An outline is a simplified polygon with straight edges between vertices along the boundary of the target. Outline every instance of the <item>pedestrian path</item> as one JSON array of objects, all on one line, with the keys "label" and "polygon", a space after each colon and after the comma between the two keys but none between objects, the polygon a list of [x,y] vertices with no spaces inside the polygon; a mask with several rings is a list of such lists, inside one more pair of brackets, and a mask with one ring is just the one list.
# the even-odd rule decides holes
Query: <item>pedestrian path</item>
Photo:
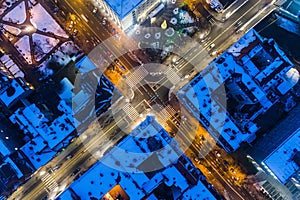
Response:
[{"label": "pedestrian path", "polygon": [[55,180],[52,175],[50,175],[47,171],[44,176],[41,179],[42,182],[45,183],[46,187],[45,188],[46,191],[50,193],[56,188],[58,187],[58,185],[56,181]]},{"label": "pedestrian path", "polygon": [[161,118],[161,120],[165,121],[169,119],[175,115],[176,111],[169,105],[167,106],[159,112],[159,116],[157,117]]},{"label": "pedestrian path", "polygon": [[137,87],[138,83],[139,83],[148,75],[148,71],[142,66],[139,67],[139,68],[134,71],[126,77],[126,82],[131,88],[135,89]]},{"label": "pedestrian path", "polygon": [[139,116],[139,114],[136,110],[131,104],[127,103],[122,109],[126,114],[132,121],[136,120]]},{"label": "pedestrian path", "polygon": [[181,78],[180,77],[172,68],[168,68],[165,72],[165,74],[168,79],[173,85],[175,85],[180,82]]}]

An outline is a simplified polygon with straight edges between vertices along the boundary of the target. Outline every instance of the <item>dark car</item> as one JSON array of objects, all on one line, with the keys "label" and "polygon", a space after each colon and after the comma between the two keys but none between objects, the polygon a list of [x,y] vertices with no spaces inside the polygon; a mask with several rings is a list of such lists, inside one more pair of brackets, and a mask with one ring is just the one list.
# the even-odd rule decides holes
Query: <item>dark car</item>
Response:
[{"label": "dark car", "polygon": [[82,173],[80,173],[76,175],[74,179],[75,180],[77,180],[81,177]]},{"label": "dark car", "polygon": [[54,171],[58,170],[61,166],[61,164],[59,164],[55,166],[52,170]]},{"label": "dark car", "polygon": [[80,168],[76,168],[72,173],[71,176],[73,176],[77,174],[81,169]]}]

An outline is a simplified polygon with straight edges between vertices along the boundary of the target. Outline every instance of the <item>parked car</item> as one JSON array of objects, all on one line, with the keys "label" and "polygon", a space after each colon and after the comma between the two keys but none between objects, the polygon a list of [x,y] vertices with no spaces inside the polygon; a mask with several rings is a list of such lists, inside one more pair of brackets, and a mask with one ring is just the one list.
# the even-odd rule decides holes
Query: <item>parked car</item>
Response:
[{"label": "parked car", "polygon": [[80,168],[76,168],[72,173],[71,176],[73,176],[77,174],[81,169]]},{"label": "parked car", "polygon": [[93,11],[92,11],[94,14],[97,13],[98,10],[97,7],[94,7]]},{"label": "parked car", "polygon": [[53,172],[54,171],[58,170],[61,166],[63,164],[58,164],[53,168]]}]

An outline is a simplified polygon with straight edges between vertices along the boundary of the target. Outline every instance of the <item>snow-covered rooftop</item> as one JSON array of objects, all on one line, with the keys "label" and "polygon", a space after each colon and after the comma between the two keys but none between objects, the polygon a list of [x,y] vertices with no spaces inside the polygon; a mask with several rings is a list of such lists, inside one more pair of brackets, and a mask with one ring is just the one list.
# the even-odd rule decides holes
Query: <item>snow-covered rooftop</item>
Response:
[{"label": "snow-covered rooftop", "polygon": [[56,153],[56,152],[51,150],[47,148],[47,143],[41,136],[37,136],[29,142],[24,145],[21,149],[34,166],[37,169],[41,167],[50,161]]},{"label": "snow-covered rooftop", "polygon": [[25,92],[25,91],[16,80],[10,80],[6,77],[2,76],[4,77],[0,77],[0,85],[3,84],[3,85],[7,84],[7,86],[0,89],[0,99],[4,105],[5,105],[8,107],[19,97]]},{"label": "snow-covered rooftop", "polygon": [[[245,55],[245,52],[242,50],[245,50],[245,48],[249,47],[251,43],[253,43],[259,39],[256,34],[254,29],[251,29],[238,41],[230,47],[227,51],[231,53],[236,57],[243,56]],[[255,46],[257,44],[256,42]],[[250,48],[249,50],[251,50]]]},{"label": "snow-covered rooftop", "polygon": [[[70,186],[81,199],[88,199],[92,197],[99,199],[109,192],[114,187],[118,184],[131,199],[141,199],[147,195],[151,195],[155,199],[154,191],[159,185],[164,184],[168,186],[175,186],[182,192],[176,195],[183,195],[183,191],[186,191],[186,195],[196,200],[199,193],[203,199],[216,199],[198,178],[196,182],[196,186],[191,185],[185,174],[181,173],[176,164],[179,158],[183,158],[190,167],[186,167],[186,172],[197,171],[198,175],[203,177],[198,169],[195,168],[190,160],[184,156],[175,140],[171,139],[166,131],[157,123],[153,117],[149,117],[137,127],[124,139],[116,146],[106,153],[102,159]],[[143,172],[153,173],[156,169],[161,169],[161,172],[156,172],[153,176],[149,176]],[[193,188],[199,192],[196,193],[189,190]]]},{"label": "snow-covered rooftop", "polygon": [[[292,68],[292,64],[285,55],[272,40],[264,40],[252,29],[238,41],[219,57],[215,60],[188,84],[181,89],[178,94],[183,100],[186,106],[190,108],[201,123],[203,123],[215,138],[221,142],[225,149],[232,151],[236,150],[243,141],[252,142],[255,138],[255,132],[260,128],[252,122],[261,114],[265,113],[268,109],[274,105],[274,99],[272,102],[267,95],[272,90],[278,90],[283,94],[290,90],[299,80],[299,73]],[[229,108],[231,100],[237,101],[236,109],[234,114]],[[248,109],[250,105],[259,104],[255,111]],[[247,111],[242,111],[243,106]]]},{"label": "snow-covered rooftop", "polygon": [[122,19],[126,17],[126,16],[141,4],[145,0],[104,0],[116,14],[120,19]]},{"label": "snow-covered rooftop", "polygon": [[11,154],[11,152],[5,145],[2,141],[1,139],[0,142],[0,153],[3,157],[7,156]]},{"label": "snow-covered rooftop", "polygon": [[35,137],[39,135],[47,142],[48,146],[52,149],[65,139],[71,132],[75,130],[73,123],[73,119],[71,114],[72,112],[70,107],[66,105],[63,99],[58,106],[58,109],[65,113],[58,117],[48,125],[47,124],[49,121],[39,109],[35,104],[32,104],[23,109],[19,108],[15,114],[10,117],[10,120],[14,123],[18,123],[26,135],[28,133]]},{"label": "snow-covered rooftop", "polygon": [[297,165],[293,159],[293,156],[298,152],[299,154],[300,148],[300,129],[299,129],[293,134],[285,141],[275,150],[263,161],[263,165],[267,167],[269,172],[277,178],[281,183],[285,184],[292,175],[298,170],[299,170],[300,166]]},{"label": "snow-covered rooftop", "polygon": [[71,101],[72,96],[74,87],[72,83],[71,83],[67,77],[66,77],[60,81],[60,83],[61,87],[62,87],[60,91],[57,91],[59,97],[64,100],[68,102]]},{"label": "snow-covered rooftop", "polygon": [[190,84],[185,86],[181,91],[184,95],[183,99],[187,106],[191,107],[197,119],[208,127],[212,127],[215,131],[211,134],[217,139],[221,137],[235,150],[239,147],[240,143],[249,139],[252,135],[242,133],[237,126],[230,115],[227,115],[226,104],[226,94],[213,94],[220,88],[224,87],[225,80],[230,78],[233,71],[243,74],[242,79],[243,82],[248,82],[247,86],[250,88],[254,88],[253,93],[256,97],[259,100],[263,98],[265,94],[259,88],[244,71],[241,67],[234,62],[233,57],[229,55],[223,57],[226,65],[222,64],[213,63],[190,82]]},{"label": "snow-covered rooftop", "polygon": [[42,166],[48,162],[53,156],[56,152],[52,150],[61,143],[75,130],[74,123],[72,115],[72,111],[70,107],[65,103],[62,99],[58,105],[58,110],[64,113],[55,119],[49,124],[49,121],[34,103],[24,108],[20,108],[9,118],[12,122],[19,125],[21,130],[23,130],[25,134],[28,134],[34,137],[31,141],[25,144],[21,149],[25,154],[31,161],[36,168]]},{"label": "snow-covered rooftop", "polygon": [[1,65],[2,63],[4,67],[5,67],[7,71],[9,71],[11,76],[24,78],[24,74],[23,72],[10,57],[10,56],[6,54],[4,55],[0,58]]},{"label": "snow-covered rooftop", "polygon": [[14,160],[10,160],[12,159],[8,157],[3,161],[10,164],[12,168],[14,168],[15,171],[18,178],[20,178],[24,175],[23,174],[21,171],[13,161]]},{"label": "snow-covered rooftop", "polygon": [[293,87],[298,83],[300,77],[298,69],[292,68],[288,70],[283,77],[283,82],[277,87],[281,94],[285,94]]},{"label": "snow-covered rooftop", "polygon": [[91,71],[96,69],[97,68],[95,64],[90,60],[88,56],[84,56],[83,58],[78,61],[75,65],[79,70],[82,73],[87,73]]}]

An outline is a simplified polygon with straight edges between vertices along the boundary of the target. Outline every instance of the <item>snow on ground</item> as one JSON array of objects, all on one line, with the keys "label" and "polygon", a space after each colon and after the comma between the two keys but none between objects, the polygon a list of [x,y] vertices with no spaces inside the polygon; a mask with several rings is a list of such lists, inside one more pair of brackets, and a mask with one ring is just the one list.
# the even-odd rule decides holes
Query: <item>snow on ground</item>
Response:
[{"label": "snow on ground", "polygon": [[51,37],[46,36],[39,34],[35,33],[32,35],[33,41],[33,42],[35,45],[35,57],[36,61],[37,61],[41,60],[44,56],[44,54],[46,54],[50,52],[59,42],[59,40]]},{"label": "snow on ground", "polygon": [[50,76],[54,74],[54,71],[51,69],[47,67],[47,66],[49,62],[49,60],[48,60],[44,62],[38,67],[39,72],[45,77],[45,78]]},{"label": "snow on ground", "polygon": [[67,65],[71,60],[71,59],[70,55],[75,54],[78,52],[79,48],[72,42],[67,42],[63,44],[50,56],[52,57],[42,63],[38,68],[41,73],[46,77],[53,75],[54,71],[48,67],[49,62],[56,62],[58,65],[63,66]]},{"label": "snow on ground", "polygon": [[3,17],[2,20],[12,22],[18,24],[23,24],[21,23],[25,22],[26,18],[26,12],[25,1],[23,1],[12,10]]},{"label": "snow on ground", "polygon": [[16,2],[19,0],[8,0],[6,1],[1,1],[0,6],[0,14],[2,14]]},{"label": "snow on ground", "polygon": [[44,8],[40,4],[36,4],[38,5],[33,6],[32,11],[31,10],[32,17],[30,20],[33,25],[39,30],[46,32],[51,32],[56,35],[67,38],[69,37],[65,32],[59,25]]},{"label": "snow on ground", "polygon": [[32,58],[30,49],[29,36],[25,35],[17,41],[14,45],[17,49],[27,62],[28,64],[32,64]]},{"label": "snow on ground", "polygon": [[21,32],[22,31],[18,28],[11,26],[3,24],[3,27],[4,29],[12,34],[16,35],[17,37]]},{"label": "snow on ground", "polygon": [[79,48],[74,42],[70,41],[64,43],[59,47],[59,51],[60,50],[64,52],[69,55],[76,54],[79,52]]},{"label": "snow on ground", "polygon": [[47,67],[49,62],[52,61],[57,62],[59,66],[64,66],[71,61],[71,57],[69,57],[78,53],[80,49],[79,48],[76,44],[71,41],[69,41],[64,43],[52,54],[51,58],[43,62],[38,68],[41,73],[46,77],[50,76],[54,73],[53,70]]}]

